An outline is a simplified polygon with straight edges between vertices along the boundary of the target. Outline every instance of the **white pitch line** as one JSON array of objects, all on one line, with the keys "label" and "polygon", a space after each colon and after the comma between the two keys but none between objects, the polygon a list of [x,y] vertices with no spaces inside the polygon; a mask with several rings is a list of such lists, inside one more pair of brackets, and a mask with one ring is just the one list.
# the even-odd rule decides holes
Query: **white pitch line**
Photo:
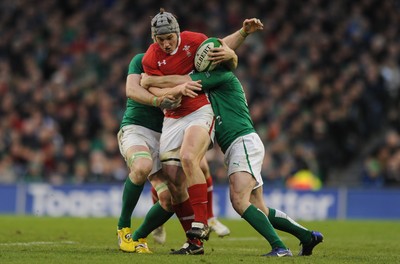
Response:
[{"label": "white pitch line", "polygon": [[[249,241],[266,240],[262,237],[260,236],[258,237],[228,237],[220,238],[224,240],[235,241]],[[280,236],[281,240],[287,240],[287,237],[285,236]]]},{"label": "white pitch line", "polygon": [[236,241],[251,241],[262,240],[262,238],[260,237],[226,237],[222,238],[223,240]]},{"label": "white pitch line", "polygon": [[41,245],[48,245],[65,244],[77,244],[77,242],[73,241],[66,241],[56,242],[38,241],[34,241],[32,242],[25,242],[7,243],[0,243],[0,246],[24,246]]}]

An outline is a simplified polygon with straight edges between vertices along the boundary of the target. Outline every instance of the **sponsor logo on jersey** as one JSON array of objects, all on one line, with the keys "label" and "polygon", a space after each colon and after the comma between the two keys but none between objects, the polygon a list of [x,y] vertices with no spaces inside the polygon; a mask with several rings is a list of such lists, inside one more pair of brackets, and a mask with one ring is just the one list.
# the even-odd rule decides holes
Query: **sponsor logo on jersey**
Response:
[{"label": "sponsor logo on jersey", "polygon": [[159,61],[157,62],[159,67],[161,67],[161,65],[166,65],[166,60],[165,59],[161,61]]}]

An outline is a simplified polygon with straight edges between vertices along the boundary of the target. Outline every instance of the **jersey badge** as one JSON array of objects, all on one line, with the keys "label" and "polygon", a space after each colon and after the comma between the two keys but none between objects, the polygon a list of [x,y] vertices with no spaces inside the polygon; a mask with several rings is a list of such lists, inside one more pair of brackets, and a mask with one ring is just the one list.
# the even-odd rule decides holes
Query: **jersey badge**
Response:
[{"label": "jersey badge", "polygon": [[192,55],[190,51],[190,46],[188,45],[184,45],[183,50],[184,51],[186,52],[187,57],[190,57]]}]

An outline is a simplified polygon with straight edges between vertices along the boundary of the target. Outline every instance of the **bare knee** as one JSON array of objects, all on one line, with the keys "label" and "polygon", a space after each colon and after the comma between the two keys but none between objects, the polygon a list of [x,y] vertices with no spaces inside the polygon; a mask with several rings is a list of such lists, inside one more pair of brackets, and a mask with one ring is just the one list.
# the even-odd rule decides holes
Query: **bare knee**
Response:
[{"label": "bare knee", "polygon": [[180,155],[181,163],[182,163],[182,167],[186,170],[192,171],[193,169],[196,165],[199,166],[199,162],[196,155],[188,151],[182,151]]},{"label": "bare knee", "polygon": [[250,199],[251,193],[255,183],[255,181],[250,174],[243,172],[238,172],[231,174],[229,179],[230,181],[230,198],[232,205],[235,210],[239,215],[243,215],[244,211],[250,206]]},{"label": "bare knee", "polygon": [[169,191],[167,190],[160,193],[158,194],[159,198],[159,202],[162,208],[167,211],[171,212],[173,211],[171,199],[171,195]]},{"label": "bare knee", "polygon": [[249,203],[248,201],[246,202],[243,198],[243,196],[237,193],[232,193],[231,191],[230,198],[230,199],[232,206],[236,212],[240,215],[242,215],[247,208]]},{"label": "bare knee", "polygon": [[168,189],[170,190],[170,194],[174,203],[180,203],[186,200],[188,197],[186,186],[187,185],[177,184],[177,185],[173,183],[169,182],[168,185]]},{"label": "bare knee", "polygon": [[252,204],[262,211],[268,216],[269,214],[269,210],[264,201],[262,187],[260,187],[252,191],[250,199],[251,204]]},{"label": "bare knee", "polygon": [[136,184],[141,185],[145,183],[152,169],[152,160],[148,159],[139,159],[131,166],[129,176],[132,182]]}]

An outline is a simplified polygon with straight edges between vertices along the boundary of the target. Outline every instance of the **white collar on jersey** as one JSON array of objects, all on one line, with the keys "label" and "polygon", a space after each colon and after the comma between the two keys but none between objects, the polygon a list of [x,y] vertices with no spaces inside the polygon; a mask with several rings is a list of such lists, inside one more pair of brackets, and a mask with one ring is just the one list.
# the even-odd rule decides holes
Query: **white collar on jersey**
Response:
[{"label": "white collar on jersey", "polygon": [[178,44],[176,48],[173,52],[170,53],[170,55],[172,55],[176,54],[181,43],[180,33],[178,36]]}]

